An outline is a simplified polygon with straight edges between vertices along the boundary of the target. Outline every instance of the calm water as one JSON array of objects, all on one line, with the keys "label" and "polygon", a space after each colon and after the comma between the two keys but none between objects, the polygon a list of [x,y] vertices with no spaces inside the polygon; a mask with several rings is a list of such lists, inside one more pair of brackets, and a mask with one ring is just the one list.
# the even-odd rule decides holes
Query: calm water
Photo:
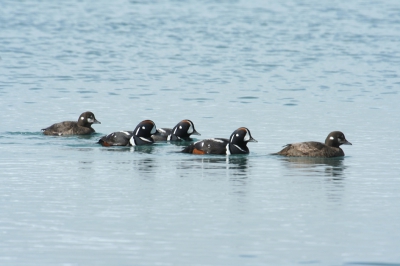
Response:
[{"label": "calm water", "polygon": [[[394,1],[226,1],[38,1],[0,0],[0,19],[0,170],[0,265],[387,265],[400,265],[400,92],[400,2]],[[183,146],[164,143],[145,148],[104,148],[94,144],[100,136],[118,130],[132,130],[142,119],[153,119],[158,127],[171,127],[184,118],[190,118],[202,135],[198,138],[227,137],[238,127],[245,125],[259,142],[248,144],[252,154],[245,156],[197,156],[177,153]],[[328,160],[274,157],[268,154],[277,151],[286,143],[311,140],[322,141],[332,130],[342,130],[353,146],[344,146],[346,157]],[[93,111],[102,124],[93,126],[98,133],[89,137],[44,137],[39,129],[64,120],[75,120],[85,110]]]}]

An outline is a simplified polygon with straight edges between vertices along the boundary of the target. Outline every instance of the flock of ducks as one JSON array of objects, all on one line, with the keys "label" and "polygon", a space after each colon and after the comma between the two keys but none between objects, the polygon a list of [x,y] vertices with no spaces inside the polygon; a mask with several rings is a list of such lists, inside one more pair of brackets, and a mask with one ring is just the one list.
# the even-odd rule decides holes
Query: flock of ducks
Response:
[{"label": "flock of ducks", "polygon": [[[200,135],[195,129],[193,122],[187,119],[180,121],[173,129],[165,128],[157,129],[155,123],[150,120],[145,120],[139,123],[133,131],[122,131],[114,132],[100,138],[98,143],[104,147],[117,146],[131,146],[150,145],[155,142],[178,141],[192,141],[191,135]],[[234,131],[228,139],[224,138],[211,138],[190,143],[180,152],[195,154],[218,154],[222,155],[239,154],[248,154],[249,150],[247,146],[247,142],[258,142],[252,137],[248,128],[240,127]],[[327,137],[324,143],[312,141],[298,143],[288,144],[280,151],[272,154],[277,155],[297,157],[314,157],[327,158],[344,156],[344,151],[339,147],[342,145],[352,145],[345,137],[343,133],[339,131],[333,131]],[[91,124],[101,124],[90,111],[82,113],[79,117],[77,121],[66,121],[54,124],[42,130],[45,135],[59,136],[70,135],[87,135],[95,132]]]}]

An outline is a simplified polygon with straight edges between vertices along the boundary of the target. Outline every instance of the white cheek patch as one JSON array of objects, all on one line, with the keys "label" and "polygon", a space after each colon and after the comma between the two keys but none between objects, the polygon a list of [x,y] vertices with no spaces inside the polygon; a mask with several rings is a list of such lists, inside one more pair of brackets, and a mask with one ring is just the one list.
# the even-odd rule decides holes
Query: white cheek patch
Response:
[{"label": "white cheek patch", "polygon": [[157,133],[155,132],[157,131],[155,126],[154,125],[150,133],[153,134]]},{"label": "white cheek patch", "polygon": [[[90,123],[93,123],[94,121],[94,119],[90,118],[89,118],[86,120]],[[82,119],[83,121],[83,116]]]},{"label": "white cheek patch", "polygon": [[250,133],[249,135],[248,131],[246,131],[246,136],[245,134],[244,141],[246,142],[250,140]]},{"label": "white cheek patch", "polygon": [[194,131],[193,126],[191,123],[190,126],[187,132],[188,134],[192,134]]},{"label": "white cheek patch", "polygon": [[332,135],[330,138],[330,140],[334,140],[335,139]]},{"label": "white cheek patch", "polygon": [[81,118],[80,116],[80,120],[84,120],[84,119],[83,115]]}]

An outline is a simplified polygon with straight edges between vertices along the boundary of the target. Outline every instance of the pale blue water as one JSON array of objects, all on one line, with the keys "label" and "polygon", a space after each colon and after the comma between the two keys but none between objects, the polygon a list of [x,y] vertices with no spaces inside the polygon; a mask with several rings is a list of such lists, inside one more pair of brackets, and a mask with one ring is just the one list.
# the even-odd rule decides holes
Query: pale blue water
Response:
[{"label": "pale blue water", "polygon": [[[400,265],[400,96],[400,1],[187,1],[21,1],[1,0],[0,5],[0,152],[0,265]],[[258,143],[249,143],[250,156],[199,156],[176,153],[183,147],[171,144],[157,144],[150,148],[103,148],[95,144],[100,136],[117,130],[132,130],[142,119],[152,119],[158,127],[172,127],[184,118],[191,119],[201,134],[198,138],[227,137],[238,127],[247,126]],[[332,130],[342,130],[353,146],[343,146],[346,157],[332,160],[290,159],[270,156],[286,143],[311,140],[322,141]],[[40,129],[64,120],[75,120],[86,110],[93,111],[102,124],[93,126],[98,133],[89,137],[48,137],[41,134]]]}]

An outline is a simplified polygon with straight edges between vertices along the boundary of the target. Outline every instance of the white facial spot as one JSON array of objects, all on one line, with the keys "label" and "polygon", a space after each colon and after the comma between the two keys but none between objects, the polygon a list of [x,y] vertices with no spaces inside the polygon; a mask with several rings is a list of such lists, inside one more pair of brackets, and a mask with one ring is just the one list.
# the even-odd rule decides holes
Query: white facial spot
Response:
[{"label": "white facial spot", "polygon": [[330,140],[334,140],[334,137],[332,136],[331,135]]},{"label": "white facial spot", "polygon": [[145,128],[145,126],[142,126],[143,131]]},{"label": "white facial spot", "polygon": [[202,148],[204,146],[204,142],[202,142],[201,144]]},{"label": "white facial spot", "polygon": [[179,126],[179,129],[182,129],[182,126]]},{"label": "white facial spot", "polygon": [[83,115],[82,117],[80,117],[81,120],[85,120],[84,119]]},{"label": "white facial spot", "polygon": [[87,121],[90,123],[93,123],[94,121],[94,119],[90,118],[89,117]]},{"label": "white facial spot", "polygon": [[236,137],[239,137],[239,134],[236,134]]}]

